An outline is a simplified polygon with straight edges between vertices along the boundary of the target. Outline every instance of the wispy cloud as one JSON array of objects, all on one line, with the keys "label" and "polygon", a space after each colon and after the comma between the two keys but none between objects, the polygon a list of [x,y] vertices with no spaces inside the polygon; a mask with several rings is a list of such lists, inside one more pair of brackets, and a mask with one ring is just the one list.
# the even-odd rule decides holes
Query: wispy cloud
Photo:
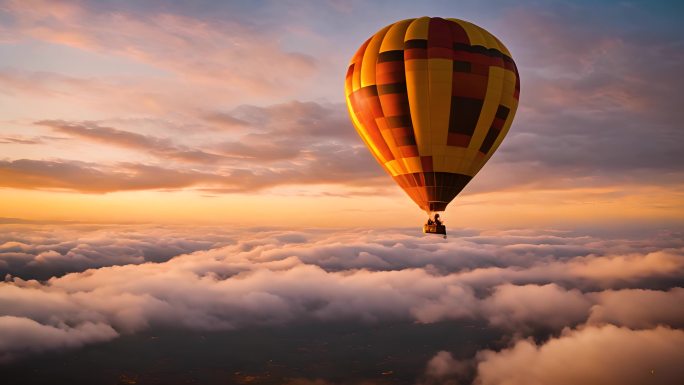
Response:
[{"label": "wispy cloud", "polygon": [[284,91],[285,87],[296,85],[299,80],[316,71],[316,62],[313,57],[300,52],[288,52],[280,46],[276,32],[265,25],[255,25],[237,17],[224,18],[220,20],[201,19],[159,9],[136,10],[121,8],[107,10],[105,6],[84,2],[55,5],[48,1],[7,1],[4,6],[6,12],[12,16],[11,23],[4,28],[3,34],[16,41],[21,41],[27,37],[101,53],[120,55],[148,63],[160,69],[170,71],[212,87],[218,86],[240,92],[276,93]]},{"label": "wispy cloud", "polygon": [[[250,191],[286,184],[357,184],[364,178],[380,178],[382,172],[362,146],[346,116],[341,93],[331,92],[341,81],[347,59],[359,43],[350,40],[343,29],[317,25],[314,15],[319,14],[370,25],[390,22],[377,20],[377,5],[335,4],[301,7],[287,13],[298,25],[273,16],[259,7],[206,3],[204,7],[168,6],[82,2],[56,5],[43,1],[27,2],[7,1],[1,36],[19,46],[41,41],[89,55],[115,57],[151,67],[154,73],[131,71],[127,74],[88,76],[43,65],[41,70],[6,68],[0,69],[0,94],[8,98],[12,111],[31,104],[31,121],[44,123],[73,137],[69,150],[57,153],[54,148],[37,143],[47,157],[25,156],[35,161],[82,162],[91,168],[117,170],[116,163],[153,163],[183,174],[209,174],[245,184],[241,187],[218,181],[218,186],[182,176],[175,188],[200,188],[220,192]],[[502,36],[519,64],[523,85],[521,107],[508,139],[465,193],[519,190],[611,187],[614,191],[629,190],[634,184],[670,187],[684,183],[678,144],[684,139],[678,125],[684,118],[676,103],[682,70],[682,39],[665,28],[651,27],[652,21],[640,23],[627,22],[641,11],[638,6],[614,5],[619,18],[606,24],[588,6],[555,4],[531,6],[523,3],[515,6],[500,5],[495,13],[481,15],[486,26]],[[117,147],[108,152],[109,163],[86,153],[73,160],[63,154],[88,146],[86,142]],[[17,188],[48,188],[50,184],[42,183],[5,183]],[[94,189],[68,182],[72,191],[88,192]],[[151,184],[150,189],[173,188],[174,183]],[[397,13],[412,11],[407,5],[396,4]],[[9,138],[19,138],[20,124]],[[128,190],[102,186],[101,191]],[[135,160],[127,159],[132,150],[138,154]],[[440,10],[437,5],[428,4],[426,9]],[[283,9],[274,2],[270,9]],[[14,155],[8,161],[23,159]],[[384,186],[393,185],[387,177]],[[304,40],[313,44],[294,44]]]},{"label": "wispy cloud", "polygon": [[184,148],[179,146],[173,145],[169,139],[163,139],[121,130],[109,127],[100,126],[96,123],[92,122],[84,122],[76,123],[59,120],[49,120],[45,121],[39,121],[35,124],[49,127],[60,133],[82,138],[88,140],[146,152],[150,152],[160,157],[175,160],[199,163],[214,163],[223,159],[220,155],[210,153],[196,149]]},{"label": "wispy cloud", "polygon": [[4,187],[69,191],[76,191],[88,193],[103,193],[115,191],[124,191],[158,189],[177,189],[194,186],[201,183],[220,183],[223,178],[218,176],[194,171],[180,171],[142,164],[120,164],[115,168],[74,161],[41,161],[24,159],[12,161],[0,161],[0,174],[2,178]]},{"label": "wispy cloud", "polygon": [[[263,107],[244,105],[220,114],[222,122],[239,123],[240,129],[217,133],[211,126],[195,130],[192,140],[178,139],[177,135],[162,137],[149,133],[144,134],[112,126],[106,122],[92,121],[38,120],[34,125],[73,138],[72,146],[84,146],[83,141],[137,153],[138,162],[129,161],[129,153],[113,154],[111,163],[98,163],[64,159],[42,160],[21,159],[1,162],[0,171],[9,177],[0,180],[0,185],[7,187],[35,189],[58,189],[91,193],[138,190],[195,188],[227,193],[259,190],[281,185],[306,184],[332,184],[352,186],[391,185],[365,148],[359,143],[355,132],[348,126],[345,108],[339,104],[304,102],[293,102]],[[131,126],[126,120],[112,123]],[[153,122],[163,128],[166,122]],[[170,134],[178,127],[164,130]],[[209,118],[210,124],[215,124],[214,118]]]}]

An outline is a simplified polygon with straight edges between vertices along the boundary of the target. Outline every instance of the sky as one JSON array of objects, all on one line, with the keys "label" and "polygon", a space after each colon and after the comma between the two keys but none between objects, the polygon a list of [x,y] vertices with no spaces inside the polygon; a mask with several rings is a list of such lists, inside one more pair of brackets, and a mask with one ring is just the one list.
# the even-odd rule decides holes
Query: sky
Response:
[{"label": "sky", "polygon": [[518,66],[522,82],[520,108],[509,134],[493,159],[450,206],[445,215],[455,225],[511,228],[630,223],[679,224],[684,216],[682,135],[678,91],[683,84],[681,5],[675,2],[457,2],[321,1],[192,2],[32,1],[0,2],[0,217],[45,221],[122,222],[345,227],[382,227],[389,216],[395,224],[412,225],[425,217],[372,159],[353,129],[344,105],[343,84],[347,63],[360,44],[380,28],[400,19],[425,15],[454,16],[474,22],[495,34],[508,46]]},{"label": "sky", "polygon": [[[664,1],[244,1],[83,1],[0,0],[0,377],[9,384],[71,384],[502,385],[668,385],[684,382],[684,156],[680,89],[684,89],[684,4]],[[420,234],[425,215],[375,162],[352,127],[344,102],[344,78],[348,61],[363,41],[390,22],[424,15],[461,18],[475,23],[496,35],[510,49],[521,76],[520,105],[509,134],[490,161],[446,210],[449,239]]]}]

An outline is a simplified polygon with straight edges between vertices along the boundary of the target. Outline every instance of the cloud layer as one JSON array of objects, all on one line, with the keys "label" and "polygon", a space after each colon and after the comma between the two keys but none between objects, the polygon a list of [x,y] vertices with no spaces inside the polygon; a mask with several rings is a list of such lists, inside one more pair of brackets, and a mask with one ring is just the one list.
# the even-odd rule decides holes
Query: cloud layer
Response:
[{"label": "cloud layer", "polygon": [[[555,369],[552,363],[580,356],[570,367],[578,368],[590,365],[577,380],[592,382],[645,379],[651,369],[667,380],[683,376],[674,366],[682,353],[678,340],[683,338],[684,314],[679,305],[684,298],[681,279],[684,271],[684,244],[667,232],[642,239],[600,238],[553,231],[510,231],[490,232],[464,231],[449,242],[429,237],[417,237],[404,230],[368,231],[297,231],[265,230],[249,233],[208,228],[193,229],[123,226],[85,228],[69,224],[60,230],[45,224],[41,230],[23,225],[3,225],[13,228],[4,242],[1,262],[12,272],[0,286],[0,334],[8,336],[1,348],[2,359],[7,362],[31,353],[109,340],[117,336],[160,327],[199,330],[229,330],[303,322],[409,322],[432,323],[450,320],[475,320],[506,335],[503,350],[484,350],[466,361],[453,358],[448,352],[438,353],[425,370],[425,383],[474,380],[481,384],[500,383],[503,377],[515,384],[529,377],[541,384],[566,376],[565,367]],[[669,358],[658,362],[644,361],[632,367],[640,376],[607,374],[638,359],[639,345],[654,357],[665,355]],[[621,352],[604,364],[591,358],[608,348]],[[76,232],[82,232],[80,239],[69,242]],[[32,280],[39,273],[51,279]],[[45,338],[14,338],[31,334]],[[603,341],[601,349],[590,341]],[[534,365],[522,365],[518,362],[538,362]]]},{"label": "cloud layer", "polygon": [[477,385],[509,385],[528,384],[532,385],[551,384],[571,385],[576,384],[634,385],[647,383],[664,385],[676,383],[684,377],[684,370],[679,363],[684,359],[684,350],[680,347],[684,339],[684,331],[663,326],[638,330],[608,324],[600,326],[588,326],[577,329],[564,329],[560,335],[538,345],[531,338],[518,340],[510,347],[500,351],[482,350],[472,360],[460,361],[447,351],[438,352],[428,363],[422,384],[449,384],[454,385],[470,383]]}]

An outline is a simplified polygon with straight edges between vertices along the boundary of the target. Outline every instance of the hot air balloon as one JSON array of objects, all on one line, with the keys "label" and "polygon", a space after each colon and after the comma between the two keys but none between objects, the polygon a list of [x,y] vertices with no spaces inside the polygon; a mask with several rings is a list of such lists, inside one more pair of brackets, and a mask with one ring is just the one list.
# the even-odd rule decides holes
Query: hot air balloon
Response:
[{"label": "hot air balloon", "polygon": [[[485,164],[502,142],[513,120],[518,103],[520,84],[517,68],[507,48],[493,35],[472,23],[453,18],[422,17],[399,21],[383,28],[363,43],[351,60],[346,74],[345,93],[348,110],[355,129],[380,165],[428,216],[443,211]],[[429,219],[423,230],[428,233],[446,234],[446,227],[438,220]]]}]

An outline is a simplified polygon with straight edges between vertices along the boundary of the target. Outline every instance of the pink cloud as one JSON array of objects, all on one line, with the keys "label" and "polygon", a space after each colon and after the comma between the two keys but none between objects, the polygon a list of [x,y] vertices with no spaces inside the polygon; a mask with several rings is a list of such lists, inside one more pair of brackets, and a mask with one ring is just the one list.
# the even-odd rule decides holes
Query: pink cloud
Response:
[{"label": "pink cloud", "polygon": [[52,326],[44,325],[30,319],[10,316],[0,316],[0,363],[7,362],[18,354],[35,353],[58,348],[69,348],[78,347],[88,343],[100,342],[110,340],[118,336],[117,332],[108,325],[88,322],[71,327],[66,325]]},{"label": "pink cloud", "polygon": [[[153,242],[173,229],[124,227],[128,235],[121,237],[95,229],[90,236],[71,243],[60,242],[60,232],[51,232],[48,239],[18,230],[1,247],[8,252],[0,260],[11,262],[17,253],[22,253],[22,264],[71,273],[40,281],[9,276],[0,285],[0,315],[25,319],[48,328],[60,328],[64,325],[107,325],[117,333],[133,333],[161,326],[202,330],[223,330],[307,321],[323,323],[342,320],[371,323],[392,321],[430,323],[452,320],[477,320],[512,337],[558,332],[564,328],[611,324],[631,327],[678,326],[684,319],[684,312],[676,305],[681,299],[681,289],[666,291],[624,289],[620,286],[628,281],[631,287],[645,287],[659,280],[664,284],[681,275],[682,255],[667,254],[681,262],[653,270],[650,265],[653,252],[629,254],[628,258],[612,255],[603,257],[555,255],[545,248],[531,249],[523,256],[506,248],[506,244],[553,242],[579,245],[589,243],[609,250],[614,241],[606,239],[604,247],[595,238],[540,234],[514,234],[463,235],[447,243],[394,231],[371,232],[349,231],[290,232],[277,230],[252,233],[199,228],[177,232],[175,236],[207,242],[237,240],[218,246],[183,255],[186,246],[175,246],[179,255],[172,254],[155,262],[140,258],[140,250],[171,247]],[[622,272],[616,281],[614,271],[602,268],[604,261],[619,260]],[[32,351],[28,344],[2,352],[8,357],[21,355],[19,351]],[[574,270],[577,264],[594,272],[590,275],[578,274]],[[8,323],[3,333],[10,333],[15,324]],[[661,247],[657,241],[651,241],[649,249]],[[51,348],[68,346],[54,343]]]},{"label": "pink cloud", "polygon": [[565,326],[579,323],[585,320],[592,304],[578,289],[566,290],[555,284],[539,285],[527,285],[519,286],[506,284],[494,288],[494,293],[483,302],[483,310],[492,325],[502,328],[516,331],[531,330],[542,327],[546,327],[557,330]]},{"label": "pink cloud", "polygon": [[678,287],[665,291],[661,291],[638,289],[599,292],[593,295],[596,304],[592,308],[588,323],[593,324],[602,324],[606,323],[624,325],[631,328],[647,328],[659,325],[668,325],[681,328],[684,324],[684,312],[681,308],[681,304],[684,303],[684,288]]},{"label": "pink cloud", "polygon": [[184,78],[212,87],[220,86],[238,92],[264,94],[284,92],[287,87],[295,87],[302,80],[316,71],[315,60],[310,56],[295,52],[287,52],[280,47],[276,33],[264,27],[258,27],[233,19],[227,19],[217,22],[161,11],[142,15],[121,10],[116,12],[101,12],[83,4],[55,4],[45,1],[18,2],[12,1],[6,5],[7,12],[14,17],[14,29],[5,31],[5,35],[14,34],[18,42],[27,36],[32,38],[92,51],[120,55],[151,64],[161,69],[171,71]]},{"label": "pink cloud", "polygon": [[528,340],[519,341],[512,347],[499,352],[483,351],[478,354],[479,363],[477,367],[478,375],[474,383],[478,385],[515,385],[519,384],[534,385],[550,384],[565,385],[585,384],[624,385],[650,383],[668,385],[684,380],[684,367],[680,366],[684,359],[684,331],[662,327],[644,330],[632,330],[609,325],[601,327],[588,327],[578,330],[567,330],[559,337],[540,345]]}]

